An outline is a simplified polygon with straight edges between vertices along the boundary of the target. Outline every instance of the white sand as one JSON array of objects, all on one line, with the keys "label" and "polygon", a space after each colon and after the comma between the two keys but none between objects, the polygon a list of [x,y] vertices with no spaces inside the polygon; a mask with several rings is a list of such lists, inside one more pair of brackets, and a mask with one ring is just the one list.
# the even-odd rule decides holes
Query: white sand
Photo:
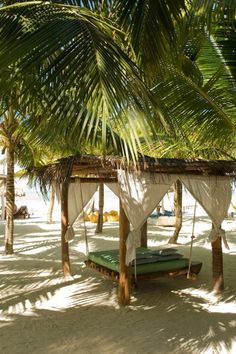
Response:
[{"label": "white sand", "polygon": [[[42,218],[34,214],[30,220],[15,220],[15,254],[11,256],[4,256],[4,222],[0,221],[0,327],[0,354],[7,354],[40,354],[77,353],[85,354],[124,353],[128,354],[183,353],[236,353],[236,240],[235,235],[236,223],[233,219],[225,221],[223,227],[228,231],[227,236],[231,251],[224,250],[224,258],[225,292],[219,297],[211,293],[211,251],[207,236],[212,224],[206,216],[198,217],[196,227],[193,255],[194,259],[203,261],[203,267],[197,280],[188,280],[184,278],[165,278],[140,282],[132,297],[131,306],[120,309],[117,303],[117,284],[103,277],[95,271],[85,268],[83,261],[85,260],[85,247],[82,228],[76,225],[76,238],[70,245],[70,253],[73,277],[64,280],[61,274],[60,247],[60,225],[59,220],[50,226],[46,222],[46,209]],[[112,249],[118,247],[118,223],[106,223],[103,235],[94,235],[95,224],[87,223],[88,229],[90,250]],[[173,228],[156,227],[151,219],[148,229],[148,246],[155,248],[165,246],[172,232]],[[192,223],[192,218],[186,214],[178,246],[180,252],[188,257]]]}]

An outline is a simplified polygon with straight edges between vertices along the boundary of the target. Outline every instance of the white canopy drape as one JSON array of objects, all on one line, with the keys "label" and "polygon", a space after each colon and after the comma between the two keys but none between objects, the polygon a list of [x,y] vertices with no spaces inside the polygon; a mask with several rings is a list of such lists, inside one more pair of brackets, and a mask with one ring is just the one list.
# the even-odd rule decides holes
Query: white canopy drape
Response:
[{"label": "white canopy drape", "polygon": [[127,250],[126,263],[131,262],[135,257],[136,247],[140,245],[140,229],[149,215],[155,207],[162,199],[168,190],[178,178],[180,179],[186,187],[208,214],[212,220],[214,227],[210,234],[211,242],[221,235],[227,247],[224,230],[221,229],[221,224],[227,214],[231,198],[231,186],[229,177],[208,176],[204,176],[168,174],[154,174],[142,172],[136,173],[132,173],[122,170],[118,170],[118,185],[114,184],[108,186],[114,193],[120,197],[126,214],[131,224],[131,231],[126,242]]},{"label": "white canopy drape", "polygon": [[120,196],[124,210],[131,225],[131,230],[128,236],[126,247],[127,247],[126,260],[127,264],[135,258],[136,247],[140,245],[140,235],[141,237],[140,229],[143,225],[154,208],[162,199],[170,187],[174,182],[176,178],[173,176],[165,174],[135,173],[130,173],[123,170],[118,170],[118,184]]},{"label": "white canopy drape", "polygon": [[119,199],[120,197],[120,191],[118,183],[106,183],[106,185]]},{"label": "white canopy drape", "polygon": [[73,182],[75,183],[70,183],[69,185],[68,196],[68,215],[69,223],[65,236],[66,241],[68,241],[74,238],[74,234],[73,225],[77,218],[81,213],[84,209],[86,209],[89,202],[95,193],[98,187],[98,183],[82,183],[82,184],[78,181]]},{"label": "white canopy drape", "polygon": [[179,178],[194,197],[204,209],[212,220],[214,228],[212,230],[209,236],[211,242],[216,240],[220,235],[224,242],[226,247],[228,247],[225,237],[225,233],[223,229],[221,229],[221,225],[224,219],[227,215],[227,212],[230,205],[231,199],[231,182],[228,177],[216,176],[199,176],[190,175],[186,176],[179,176]]},{"label": "white canopy drape", "polygon": [[[163,198],[169,189],[177,179],[181,180],[189,191],[204,209],[212,220],[214,227],[210,234],[211,241],[216,240],[220,235],[226,243],[224,230],[221,229],[221,224],[227,214],[231,198],[231,186],[230,177],[185,175],[138,172],[133,173],[123,170],[117,170],[118,179],[118,183],[107,183],[107,186],[121,199],[123,207],[131,225],[131,230],[128,236],[126,245],[127,249],[126,264],[135,259],[136,247],[140,245],[141,228],[154,208]],[[76,219],[81,213],[93,196],[97,189],[98,183],[84,183],[82,184],[78,181],[69,185],[68,198],[68,205],[69,225],[65,236],[67,241],[74,237],[73,227],[72,226]]]}]

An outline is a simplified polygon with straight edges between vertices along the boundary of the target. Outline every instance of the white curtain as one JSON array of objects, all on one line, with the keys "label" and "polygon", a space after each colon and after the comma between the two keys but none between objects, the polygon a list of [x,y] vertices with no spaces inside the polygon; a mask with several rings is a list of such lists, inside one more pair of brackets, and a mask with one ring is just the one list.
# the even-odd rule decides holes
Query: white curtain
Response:
[{"label": "white curtain", "polygon": [[220,235],[227,246],[224,230],[220,228],[223,221],[227,214],[231,199],[231,182],[229,177],[213,176],[180,175],[156,174],[141,172],[132,173],[122,170],[118,170],[118,184],[106,184],[121,199],[123,207],[131,225],[131,231],[128,237],[126,245],[127,246],[126,265],[135,258],[136,247],[140,245],[140,229],[146,220],[148,216],[178,178],[186,187],[198,202],[204,209],[212,220],[214,227],[210,234],[210,240],[214,242]]},{"label": "white curtain", "polygon": [[212,220],[214,228],[212,230],[210,234],[210,238],[211,242],[216,240],[220,235],[224,242],[226,247],[228,247],[225,236],[225,233],[223,229],[221,229],[221,225],[224,219],[227,215],[228,210],[231,200],[231,185],[229,177],[213,176],[200,176],[190,175],[186,176],[182,175],[184,176],[179,176],[179,178],[194,197],[204,209]]},{"label": "white curtain", "polygon": [[118,198],[120,197],[120,193],[118,183],[106,183],[106,185]]},{"label": "white curtain", "polygon": [[140,244],[140,229],[143,225],[154,208],[162,199],[170,187],[176,180],[176,176],[164,174],[154,174],[143,172],[130,173],[123,170],[118,170],[118,184],[119,192],[123,207],[128,219],[129,219],[131,226],[131,231],[128,236],[126,244],[127,251],[126,254],[126,264],[129,264],[135,257],[136,249]]},{"label": "white curtain", "polygon": [[68,241],[74,238],[74,234],[73,225],[77,218],[81,213],[84,210],[82,209],[87,210],[88,209],[88,205],[91,199],[95,193],[98,187],[98,183],[82,183],[75,181],[74,183],[70,183],[69,185],[68,196],[68,214],[69,224],[66,233],[65,237],[66,241]]}]

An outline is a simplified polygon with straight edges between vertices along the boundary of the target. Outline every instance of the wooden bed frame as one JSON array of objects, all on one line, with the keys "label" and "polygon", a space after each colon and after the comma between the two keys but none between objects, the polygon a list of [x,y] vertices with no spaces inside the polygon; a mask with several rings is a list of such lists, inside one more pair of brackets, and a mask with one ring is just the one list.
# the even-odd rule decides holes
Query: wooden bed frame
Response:
[{"label": "wooden bed frame", "polygon": [[[180,269],[174,270],[174,269],[166,271],[162,271],[153,273],[143,274],[137,275],[137,280],[142,280],[153,279],[162,277],[166,277],[170,276],[173,277],[187,275],[188,271],[188,267],[185,267]],[[94,269],[102,274],[106,277],[110,279],[115,281],[119,281],[119,276],[120,276],[119,272],[110,269],[96,263],[90,260],[86,260],[85,263],[88,268],[90,268]],[[198,262],[194,261],[195,262],[191,262],[190,271],[190,277],[195,279],[197,275],[200,271],[202,266],[202,262]],[[131,277],[133,282],[134,284],[135,282],[135,278],[133,273]]]}]

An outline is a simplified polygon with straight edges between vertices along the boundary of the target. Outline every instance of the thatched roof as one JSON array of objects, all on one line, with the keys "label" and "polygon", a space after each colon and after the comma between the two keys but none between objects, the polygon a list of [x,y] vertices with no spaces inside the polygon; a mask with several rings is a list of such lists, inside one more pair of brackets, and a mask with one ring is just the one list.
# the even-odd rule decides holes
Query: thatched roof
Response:
[{"label": "thatched roof", "polygon": [[206,175],[225,176],[236,177],[236,161],[222,160],[179,159],[161,158],[152,158],[147,156],[138,158],[140,159],[136,162],[128,162],[125,158],[110,156],[80,155],[59,159],[55,163],[39,168],[32,168],[30,171],[42,186],[50,185],[53,181],[60,182],[73,178],[78,177],[84,180],[90,179],[91,180],[95,179],[99,181],[116,180],[118,168],[127,169],[132,171],[137,170],[155,173],[184,174]]}]

